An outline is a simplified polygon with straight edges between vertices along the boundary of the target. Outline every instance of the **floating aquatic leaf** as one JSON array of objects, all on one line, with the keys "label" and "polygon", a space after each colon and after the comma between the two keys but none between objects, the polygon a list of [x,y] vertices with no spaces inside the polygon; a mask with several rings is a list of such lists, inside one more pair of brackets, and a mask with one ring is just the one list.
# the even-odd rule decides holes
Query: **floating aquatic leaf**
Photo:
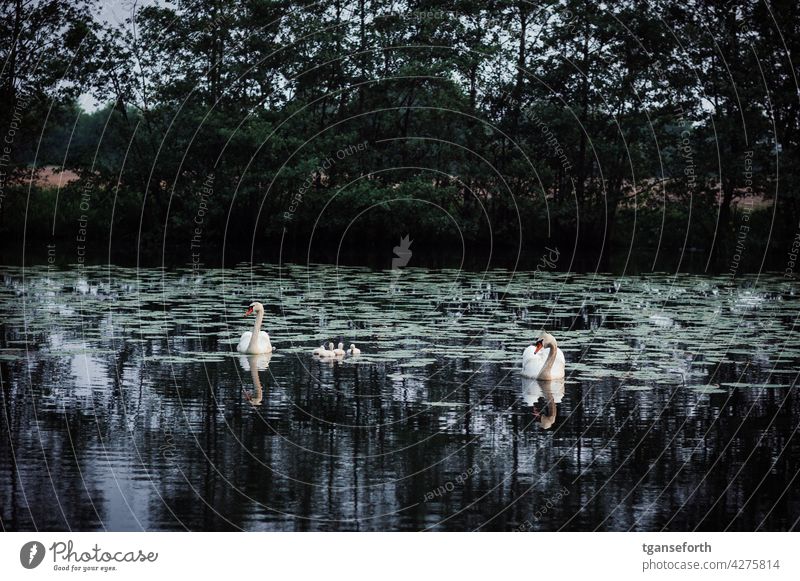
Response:
[{"label": "floating aquatic leaf", "polygon": [[721,389],[715,385],[688,385],[687,388],[693,391],[708,394],[715,394],[728,393],[728,390]]},{"label": "floating aquatic leaf", "polygon": [[789,388],[793,386],[786,384],[763,383],[755,383],[743,382],[739,383],[733,382],[725,382],[720,384],[720,386],[729,387],[733,387],[745,389],[770,389]]}]

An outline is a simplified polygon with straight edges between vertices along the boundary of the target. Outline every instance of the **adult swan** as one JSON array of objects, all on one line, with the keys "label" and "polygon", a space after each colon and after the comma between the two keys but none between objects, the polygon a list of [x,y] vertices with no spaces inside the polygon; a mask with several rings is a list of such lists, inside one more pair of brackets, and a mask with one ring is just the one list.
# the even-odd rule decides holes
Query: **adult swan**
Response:
[{"label": "adult swan", "polygon": [[545,332],[535,343],[529,346],[524,350],[522,360],[522,376],[542,380],[548,380],[561,379],[565,377],[565,358],[563,352],[558,348],[555,337]]},{"label": "adult swan", "polygon": [[256,318],[254,326],[252,331],[244,332],[237,347],[237,351],[241,353],[254,354],[272,353],[275,349],[271,343],[268,333],[261,331],[261,327],[264,314],[264,306],[259,302],[254,302],[250,304],[244,316],[247,316],[255,312]]}]

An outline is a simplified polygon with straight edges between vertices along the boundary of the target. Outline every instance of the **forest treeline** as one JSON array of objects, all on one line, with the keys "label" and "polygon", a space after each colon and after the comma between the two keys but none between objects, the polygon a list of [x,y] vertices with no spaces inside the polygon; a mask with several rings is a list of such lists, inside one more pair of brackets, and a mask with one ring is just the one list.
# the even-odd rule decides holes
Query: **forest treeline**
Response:
[{"label": "forest treeline", "polygon": [[[115,25],[101,20],[102,6],[91,0],[11,0],[0,7],[0,131],[0,228],[5,238],[61,242],[62,254],[71,255],[81,234],[86,245],[125,254],[166,250],[188,260],[195,248],[304,246],[366,248],[410,234],[416,248],[464,246],[535,255],[534,247],[545,243],[596,255],[633,252],[656,258],[700,251],[703,264],[722,272],[745,263],[758,268],[767,250],[778,269],[798,232],[800,7],[796,1],[622,1],[604,4],[581,0],[541,1],[231,0],[119,3],[129,19]],[[88,112],[80,106],[89,99],[101,105]]]}]

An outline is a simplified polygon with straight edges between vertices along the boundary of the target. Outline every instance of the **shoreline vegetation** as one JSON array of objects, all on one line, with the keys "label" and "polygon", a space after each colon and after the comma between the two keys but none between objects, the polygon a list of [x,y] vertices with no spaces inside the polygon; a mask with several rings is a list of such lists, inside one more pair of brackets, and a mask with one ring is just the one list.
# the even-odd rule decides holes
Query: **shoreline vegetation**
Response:
[{"label": "shoreline vegetation", "polygon": [[[557,248],[563,257],[577,255],[580,269],[617,271],[632,263],[642,271],[675,269],[736,275],[766,269],[793,272],[792,243],[800,233],[800,108],[793,83],[800,44],[792,37],[786,46],[778,28],[793,30],[800,22],[800,7],[790,3],[773,6],[739,0],[722,5],[620,2],[604,10],[581,2],[449,2],[446,9],[426,9],[424,3],[370,1],[325,3],[207,0],[127,6],[129,21],[111,25],[96,18],[97,2],[84,0],[65,3],[37,0],[0,7],[0,58],[6,64],[0,76],[0,235],[16,251],[47,262],[52,252],[60,265],[100,261],[210,265],[233,261],[279,261],[285,248],[293,261],[311,254],[312,261],[378,265],[391,262],[393,246],[406,235],[414,240],[414,261],[421,265],[476,264],[491,255],[498,265],[534,269],[547,248]],[[80,106],[89,96],[100,105],[89,112]],[[678,43],[671,31],[679,29],[689,44]]]},{"label": "shoreline vegetation", "polygon": [[[278,238],[267,250],[253,249],[250,244],[226,244],[224,257],[221,246],[204,247],[198,251],[185,244],[168,246],[151,251],[142,249],[137,253],[124,248],[124,240],[113,243],[109,253],[107,237],[100,245],[87,248],[78,260],[74,240],[49,238],[27,242],[23,253],[22,240],[9,244],[0,251],[0,267],[39,266],[61,269],[70,269],[80,265],[180,269],[190,269],[198,275],[205,269],[232,268],[242,264],[264,265],[327,264],[393,271],[392,263],[396,256],[392,251],[398,241],[385,240],[373,241],[368,248],[346,246],[329,250],[324,243],[309,250],[305,245],[285,245],[282,249]],[[548,272],[581,274],[597,272],[632,275],[675,272],[688,274],[725,275],[732,280],[753,274],[781,275],[789,284],[797,281],[797,272],[789,255],[768,254],[741,260],[737,272],[706,270],[707,255],[704,249],[687,248],[681,256],[680,248],[672,252],[662,251],[656,259],[655,249],[625,248],[614,254],[563,246],[557,247],[562,257],[557,264],[549,264],[547,240],[530,243],[531,251],[512,247],[495,246],[490,255],[485,247],[465,247],[425,241],[407,263],[408,268],[453,269],[476,272],[492,269],[503,269],[529,273]]]}]

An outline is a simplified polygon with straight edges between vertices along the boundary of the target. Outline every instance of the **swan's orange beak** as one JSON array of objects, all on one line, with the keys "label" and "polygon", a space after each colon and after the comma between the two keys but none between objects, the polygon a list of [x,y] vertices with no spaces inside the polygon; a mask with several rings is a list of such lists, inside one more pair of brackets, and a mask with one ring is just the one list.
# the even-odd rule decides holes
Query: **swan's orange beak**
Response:
[{"label": "swan's orange beak", "polygon": [[543,343],[539,342],[535,345],[535,352],[533,353],[537,354],[542,348],[542,344]]},{"label": "swan's orange beak", "polygon": [[254,310],[253,307],[249,307],[247,311],[245,312],[244,316],[246,316],[250,315],[253,311]]}]

